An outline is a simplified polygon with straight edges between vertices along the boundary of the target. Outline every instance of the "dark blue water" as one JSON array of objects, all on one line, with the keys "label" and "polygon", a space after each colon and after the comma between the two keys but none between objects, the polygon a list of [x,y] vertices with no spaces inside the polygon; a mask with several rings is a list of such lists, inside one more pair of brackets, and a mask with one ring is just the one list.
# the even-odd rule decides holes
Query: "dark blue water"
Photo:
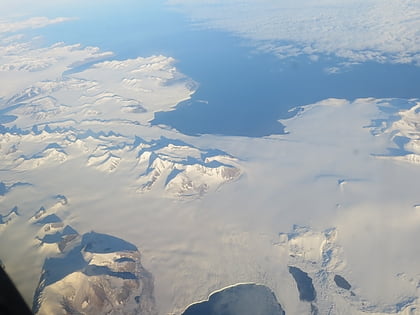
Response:
[{"label": "dark blue water", "polygon": [[[275,295],[269,288],[262,285],[250,284],[241,284],[227,288],[212,294],[207,301],[200,302],[189,306],[181,315],[235,315],[239,314],[244,315],[253,315],[257,314],[272,315],[286,315],[281,305],[279,304]],[[250,295],[255,298],[250,299]]]},{"label": "dark blue water", "polygon": [[307,273],[296,267],[290,266],[289,267],[289,272],[293,277],[297,285],[300,300],[310,302],[314,301],[316,298],[316,293],[315,289],[313,285],[312,278],[309,277]]},{"label": "dark blue water", "polygon": [[109,4],[100,6],[88,4],[82,8],[75,6],[61,13],[58,8],[50,11],[50,16],[79,16],[78,20],[51,26],[41,31],[49,43],[60,41],[97,46],[104,50],[113,50],[119,59],[156,54],[162,54],[175,57],[178,61],[177,68],[200,84],[191,100],[179,104],[174,111],[156,113],[152,124],[162,124],[170,126],[188,135],[209,134],[234,135],[256,137],[284,133],[284,128],[277,120],[292,116],[289,110],[294,107],[312,103],[330,97],[343,98],[351,100],[361,97],[385,98],[383,97],[415,98],[420,96],[420,68],[411,64],[397,65],[369,62],[353,66],[338,74],[328,74],[324,69],[337,65],[345,60],[332,56],[320,56],[319,61],[312,61],[307,56],[293,57],[281,60],[267,53],[257,53],[242,40],[230,34],[219,31],[198,29],[181,13],[167,8],[162,1],[129,1],[123,5]]},{"label": "dark blue water", "polygon": [[290,117],[289,109],[312,103],[331,97],[353,100],[360,97],[401,97],[419,97],[420,68],[410,65],[387,65],[370,62],[352,67],[349,71],[334,75],[325,73],[325,68],[338,62],[337,58],[325,57],[314,63],[304,56],[284,61],[280,61],[269,55],[260,55],[249,58],[237,54],[235,59],[227,65],[224,61],[211,64],[215,67],[207,71],[199,89],[192,99],[179,105],[176,111],[156,113],[153,123],[169,125],[188,135],[208,133],[212,134],[235,135],[256,137],[282,133],[284,127],[276,120]]},{"label": "dark blue water", "polygon": [[335,275],[334,278],[334,280],[337,286],[346,290],[350,290],[351,288],[351,286],[349,282],[343,277],[339,275]]}]

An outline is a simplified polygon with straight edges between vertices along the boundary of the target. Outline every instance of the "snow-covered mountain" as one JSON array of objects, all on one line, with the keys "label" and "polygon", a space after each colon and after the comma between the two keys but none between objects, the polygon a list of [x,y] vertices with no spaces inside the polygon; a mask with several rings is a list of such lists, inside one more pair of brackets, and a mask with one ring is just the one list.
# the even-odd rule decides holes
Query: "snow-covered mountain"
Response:
[{"label": "snow-covered mountain", "polygon": [[389,135],[397,148],[390,148],[387,154],[382,155],[382,157],[389,158],[399,161],[416,164],[420,164],[420,104],[414,100],[409,102],[404,108],[398,108],[399,103],[398,100],[384,101],[381,105],[382,110],[388,111],[393,114],[387,119],[375,121],[372,131],[375,134],[383,133]]},{"label": "snow-covered mountain", "polygon": [[[195,314],[205,308],[209,313],[256,314],[387,314],[420,315],[418,262],[420,257],[415,240],[420,237],[419,157],[420,153],[419,101],[415,99],[326,99],[314,104],[303,104],[296,116],[282,121],[288,133],[261,138],[225,137],[216,135],[186,136],[165,126],[150,126],[155,112],[171,110],[180,102],[189,98],[197,87],[194,81],[178,71],[173,58],[160,55],[118,60],[109,52],[101,52],[98,48],[60,43],[45,48],[17,37],[4,37],[4,20],[0,21],[0,260],[37,314],[137,314]],[[22,27],[56,22],[27,20]]]},{"label": "snow-covered mountain", "polygon": [[[127,184],[138,186],[138,192],[146,192],[153,189],[164,190],[169,196],[178,197],[187,197],[200,196],[209,191],[215,191],[223,184],[238,179],[241,173],[239,160],[222,151],[210,149],[206,150],[200,149],[181,141],[163,137],[159,139],[148,141],[136,136],[132,139],[113,133],[96,133],[89,131],[78,131],[72,128],[52,129],[47,127],[42,130],[36,129],[30,131],[4,128],[0,137],[4,159],[0,162],[3,169],[29,172],[39,168],[56,166],[66,167],[66,163],[77,160],[80,167],[92,168],[100,172],[108,173],[112,176],[120,176],[124,173],[129,172],[123,176],[132,177],[132,182]],[[6,192],[9,188],[5,186],[2,191]]]},{"label": "snow-covered mountain", "polygon": [[[61,234],[57,240],[59,249],[64,253],[60,256],[47,258],[44,264],[39,285],[35,293],[33,311],[38,314],[156,314],[153,292],[153,279],[151,274],[143,268],[140,260],[141,256],[137,248],[133,245],[118,238],[109,235],[92,232],[79,236],[76,232],[67,226],[62,230]],[[71,246],[67,246],[69,242],[73,242]],[[58,233],[50,234],[56,237]]]}]

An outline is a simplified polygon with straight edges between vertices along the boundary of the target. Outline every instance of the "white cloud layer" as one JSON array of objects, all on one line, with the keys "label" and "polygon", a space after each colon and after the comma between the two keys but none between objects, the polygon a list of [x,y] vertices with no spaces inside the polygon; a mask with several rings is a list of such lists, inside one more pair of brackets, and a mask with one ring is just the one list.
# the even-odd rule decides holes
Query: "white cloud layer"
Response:
[{"label": "white cloud layer", "polygon": [[21,31],[27,29],[31,29],[42,28],[54,24],[61,23],[72,20],[72,18],[60,17],[55,18],[51,19],[46,17],[33,17],[20,21],[14,21],[12,22],[8,20],[0,19],[0,33],[14,32]]},{"label": "white cloud layer", "polygon": [[260,48],[274,53],[282,57],[300,54],[320,54],[329,53],[359,61],[370,60],[392,62],[401,62],[420,61],[420,1],[367,0],[341,0],[337,1],[327,0],[316,1],[304,0],[287,0],[283,1],[269,0],[260,1],[246,0],[232,0],[224,1],[218,0],[199,2],[191,0],[171,0],[167,2],[186,13],[194,22],[205,27],[215,28],[229,31],[246,38],[257,41]]}]

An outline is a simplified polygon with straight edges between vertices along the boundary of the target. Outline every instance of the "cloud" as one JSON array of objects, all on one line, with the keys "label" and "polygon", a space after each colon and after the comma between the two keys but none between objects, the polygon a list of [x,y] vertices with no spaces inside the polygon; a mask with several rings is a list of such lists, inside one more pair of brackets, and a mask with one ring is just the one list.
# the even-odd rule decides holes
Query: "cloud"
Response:
[{"label": "cloud", "polygon": [[[29,182],[34,185],[11,191],[1,200],[6,210],[18,205],[22,215],[1,231],[0,245],[9,252],[4,262],[19,284],[24,283],[26,296],[32,295],[43,261],[41,248],[34,246],[34,228],[27,219],[41,206],[51,213],[61,211],[83,233],[92,229],[134,240],[144,249],[146,262],[156,276],[156,287],[161,313],[169,313],[208,296],[209,291],[240,282],[256,282],[269,286],[281,300],[288,313],[303,314],[301,304],[286,265],[290,260],[289,244],[279,244],[279,232],[289,231],[293,223],[309,224],[318,232],[337,225],[339,233],[336,245],[344,254],[340,271],[371,305],[385,305],[376,286],[394,288],[386,297],[395,304],[401,297],[414,295],[418,281],[418,245],[410,240],[418,239],[419,213],[418,181],[420,169],[412,160],[400,162],[402,157],[388,154],[388,148],[402,149],[420,154],[418,143],[419,127],[419,106],[415,101],[362,99],[351,102],[340,99],[329,99],[306,107],[296,116],[283,122],[290,134],[263,138],[249,138],[212,136],[188,137],[172,131],[146,125],[155,111],[166,110],[191,95],[187,79],[175,69],[173,58],[162,56],[109,61],[111,53],[101,53],[98,48],[59,44],[43,48],[33,48],[30,43],[15,42],[10,37],[0,41],[1,97],[6,118],[15,119],[0,132],[0,161],[5,179]],[[277,3],[267,0],[258,4],[231,0],[226,7],[231,13],[236,2],[238,13],[249,13],[244,17],[238,16],[230,22],[218,6],[223,2],[213,1],[198,22],[204,25],[226,29],[281,49],[276,39],[286,38],[299,44],[288,43],[284,53],[318,53],[330,51],[343,56],[387,61],[393,42],[376,42],[383,49],[369,52],[370,42],[364,42],[380,23],[374,19],[363,27],[373,31],[363,39],[336,39],[350,32],[348,25],[332,18],[339,8],[349,7],[350,15],[358,16],[353,3],[342,1],[329,9],[303,1]],[[130,145],[144,148],[145,143],[135,140],[135,134],[147,139],[157,139],[162,135],[183,140],[201,148],[217,148],[238,157],[245,176],[219,190],[188,202],[178,202],[162,197],[162,191],[157,189],[145,194],[138,193],[140,165],[132,166],[138,157]],[[51,24],[54,20],[35,18],[22,23],[4,23],[5,32]],[[178,145],[156,148],[180,164],[194,159],[180,159],[178,152],[195,151]],[[321,233],[306,233],[301,237],[307,257],[320,253],[313,245]],[[68,205],[45,205],[50,195],[65,194],[69,199]],[[349,293],[349,300],[336,299],[346,307],[360,308]],[[163,174],[161,184],[179,174],[180,168],[175,172]],[[373,4],[381,6],[380,2],[359,3],[361,12]],[[103,156],[106,160],[100,167],[91,161]],[[324,33],[317,34],[309,26],[318,24]],[[311,6],[320,19],[311,23]],[[329,290],[331,281],[314,283]],[[319,305],[321,315],[333,304]],[[311,261],[302,260],[302,267],[315,266]],[[268,11],[275,24],[263,20]],[[393,261],[392,270],[383,261]],[[409,48],[416,53],[415,40]],[[405,35],[413,39],[413,29]],[[29,256],[31,269],[24,262]],[[111,149],[116,154],[102,154]],[[309,9],[299,12],[306,4]],[[210,19],[216,12],[220,17]],[[195,158],[202,158],[200,150]]]},{"label": "cloud", "polygon": [[359,61],[372,60],[384,62],[407,62],[420,60],[420,43],[418,39],[418,29],[420,29],[420,1],[393,1],[389,0],[379,1],[375,0],[359,1],[342,0],[338,1],[324,0],[320,1],[294,0],[279,1],[271,0],[260,1],[244,0],[234,0],[224,1],[216,0],[204,2],[171,0],[170,4],[189,15],[197,25],[229,31],[246,38],[257,41],[258,47],[282,56],[296,55],[296,49],[301,54],[315,53],[322,54],[332,53],[340,56]]},{"label": "cloud", "polygon": [[46,17],[32,17],[25,20],[15,22],[11,22],[7,20],[0,20],[0,34],[2,33],[15,32],[20,31],[26,29],[33,29],[42,28],[52,24],[62,23],[67,21],[74,20],[74,18],[60,17],[55,18],[51,19]]}]

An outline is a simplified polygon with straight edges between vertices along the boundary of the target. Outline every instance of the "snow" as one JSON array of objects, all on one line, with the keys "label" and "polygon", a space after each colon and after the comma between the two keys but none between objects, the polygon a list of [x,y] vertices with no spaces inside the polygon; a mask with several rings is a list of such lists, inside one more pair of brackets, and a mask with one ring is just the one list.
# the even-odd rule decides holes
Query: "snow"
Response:
[{"label": "snow", "polygon": [[[327,314],[332,311],[336,314],[342,314],[346,313],[355,314],[371,313],[380,314],[394,313],[399,314],[409,313],[411,309],[418,308],[417,293],[417,280],[401,277],[401,274],[394,274],[395,281],[392,289],[396,290],[395,283],[401,295],[397,297],[386,296],[377,283],[371,284],[376,288],[369,292],[381,291],[375,299],[383,299],[380,303],[374,304],[371,296],[367,298],[365,288],[352,285],[361,282],[360,277],[365,277],[374,271],[366,268],[362,274],[354,273],[355,269],[348,265],[345,247],[339,242],[342,238],[337,228],[331,228],[324,231],[315,231],[308,227],[295,226],[291,232],[286,234],[288,239],[282,239],[281,245],[289,248],[289,265],[298,267],[303,271],[308,273],[313,280],[317,298],[312,304],[316,306],[320,314]],[[345,290],[339,287],[334,280],[336,275],[343,276],[352,283],[351,290]],[[321,252],[318,257],[305,255],[316,249]],[[372,259],[370,255],[366,255],[364,260]],[[364,261],[359,261],[359,265],[366,265]]]},{"label": "snow", "polygon": [[[40,48],[30,42],[18,44],[2,37],[0,51],[1,76],[0,109],[2,114],[17,116],[14,121],[3,123],[0,130],[1,207],[0,244],[1,260],[28,302],[42,290],[40,312],[59,312],[63,310],[62,297],[68,292],[66,305],[84,310],[98,310],[86,296],[94,296],[94,282],[107,286],[107,294],[120,311],[114,291],[124,286],[124,281],[113,276],[118,268],[129,268],[131,262],[115,262],[120,258],[131,258],[140,264],[153,275],[156,309],[161,314],[182,313],[188,305],[207,299],[212,292],[241,283],[256,283],[268,287],[288,314],[309,314],[311,307],[316,307],[320,314],[342,314],[350,310],[352,314],[417,314],[420,308],[419,301],[418,246],[420,217],[418,188],[419,168],[419,100],[370,99],[329,99],[304,106],[297,116],[282,122],[289,134],[263,138],[223,137],[210,135],[189,137],[170,130],[148,125],[154,112],[173,108],[177,103],[190,97],[192,79],[186,77],[175,68],[173,58],[160,55],[123,60],[112,60],[112,52],[101,52],[98,48],[61,44]],[[120,238],[140,250],[92,253],[81,245],[84,236],[92,231]],[[63,266],[72,266],[65,260],[74,248],[82,257],[83,268],[64,273],[60,280],[47,285],[39,280],[43,270],[55,271],[45,262],[63,259]],[[287,270],[293,265],[311,276],[318,297],[312,304],[300,300],[295,281]],[[351,291],[338,287],[334,280],[338,274],[351,284]],[[95,64],[79,72],[68,71],[89,60],[98,60]],[[98,275],[99,266],[112,270],[105,278]],[[402,9],[412,6],[405,2]],[[383,5],[393,8],[386,0]]]}]

